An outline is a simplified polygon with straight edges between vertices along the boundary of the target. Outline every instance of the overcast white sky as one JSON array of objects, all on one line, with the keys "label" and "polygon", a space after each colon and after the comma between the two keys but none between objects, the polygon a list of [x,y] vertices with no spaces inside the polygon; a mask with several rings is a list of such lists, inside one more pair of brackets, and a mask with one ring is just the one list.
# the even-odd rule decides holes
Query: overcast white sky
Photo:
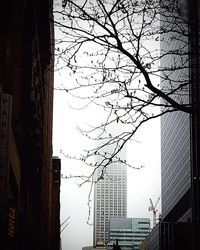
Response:
[{"label": "overcast white sky", "polygon": [[[140,170],[128,169],[128,206],[127,213],[128,217],[149,217],[152,221],[152,212],[147,211],[150,205],[150,197],[155,203],[161,193],[160,162],[160,120],[156,119],[148,122],[141,127],[136,134],[135,141],[130,142],[127,148],[127,160],[133,165],[137,167],[142,166],[146,166]],[[78,100],[74,100],[64,91],[54,90],[54,112],[53,135],[53,155],[61,157],[62,173],[63,175],[84,173],[86,171],[81,163],[74,160],[67,159],[60,151],[61,149],[65,154],[74,155],[79,155],[83,150],[92,145],[88,140],[81,136],[77,130],[77,126],[85,127],[89,124],[94,124],[102,117],[96,107],[91,106],[87,109],[78,109],[81,105]],[[90,186],[87,184],[80,188],[77,184],[80,181],[76,179],[62,179],[61,186],[61,223],[70,216],[69,224],[62,233],[62,250],[82,250],[83,246],[92,245],[93,237],[93,228],[87,224],[88,214],[88,208],[87,204],[88,194]],[[55,74],[55,88],[63,86],[69,86],[73,80],[65,71],[62,75],[57,72]],[[160,211],[160,201],[157,207],[159,215]],[[76,110],[69,107],[71,106],[76,107]],[[90,220],[92,222],[92,214]]]},{"label": "overcast white sky", "polygon": [[[137,143],[134,141],[130,142],[127,148],[127,158],[129,162],[136,166],[144,165],[145,167],[140,170],[128,169],[128,217],[149,217],[152,221],[152,212],[147,211],[150,205],[149,198],[156,202],[161,193],[160,189],[160,121],[157,119],[148,122],[141,127],[136,136]],[[65,91],[54,91],[54,97],[53,150],[53,154],[61,158],[62,172],[65,175],[70,173],[77,174],[84,172],[84,168],[82,164],[74,160],[69,160],[60,153],[60,149],[67,154],[74,155],[80,154],[90,143],[77,132],[77,126],[83,126],[95,122],[99,117],[98,111],[93,107],[86,109],[75,110],[69,107],[69,104],[78,107],[77,101],[72,101]],[[87,201],[89,189],[89,184],[79,188],[77,184],[79,181],[76,179],[67,180],[63,178],[61,186],[61,224],[70,215],[69,224],[62,233],[62,250],[81,250],[83,246],[92,245],[93,234],[92,227],[87,224],[88,212]],[[62,84],[66,85],[70,80],[66,75],[60,75],[56,72],[55,77],[55,88]],[[160,213],[160,201],[157,207]]]}]

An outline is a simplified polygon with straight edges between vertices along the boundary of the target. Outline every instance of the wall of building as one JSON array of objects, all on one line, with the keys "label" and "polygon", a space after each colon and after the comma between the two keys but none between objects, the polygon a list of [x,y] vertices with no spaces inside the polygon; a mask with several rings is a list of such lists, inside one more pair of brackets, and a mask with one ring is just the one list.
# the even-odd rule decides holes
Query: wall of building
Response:
[{"label": "wall of building", "polygon": [[160,224],[157,224],[152,230],[148,237],[143,241],[140,247],[140,250],[161,250],[160,245]]},{"label": "wall of building", "polygon": [[[190,164],[191,163],[190,152],[190,115],[180,111],[175,111],[177,112],[169,113],[161,117],[161,160],[162,204],[162,217],[168,221],[175,220],[187,211],[188,207],[186,193],[191,187]],[[172,72],[165,70],[165,74],[169,74],[169,78],[161,81],[161,87],[169,92],[171,87],[176,88],[180,83],[184,84],[188,82],[188,86],[181,89],[181,91],[176,92],[171,96],[177,101],[187,104],[189,101],[189,77],[188,52],[188,37],[185,35],[179,34],[179,27],[175,24],[182,21],[180,31],[185,28],[186,32],[188,28],[184,20],[185,18],[183,14],[177,14],[175,10],[173,13],[173,7],[174,1],[164,1],[164,4],[170,4],[169,14],[165,14],[167,10],[163,6],[164,13],[161,19],[161,28],[165,31],[163,35],[161,35],[161,51],[172,51],[172,53],[166,53],[166,55],[162,57],[160,64],[162,69],[169,68],[174,69]],[[172,215],[171,212],[178,202],[185,206],[185,210],[180,210],[180,214]],[[186,54],[181,56],[176,53],[175,50],[185,52]],[[166,31],[171,28],[172,32]],[[176,39],[172,39],[174,35]]]},{"label": "wall of building", "polygon": [[[181,218],[182,214],[174,215],[174,219],[169,215],[174,206],[182,199],[186,200],[185,194],[190,188],[190,149],[190,120],[189,115],[182,112],[177,112],[175,113],[166,115],[161,118],[161,162],[162,190],[162,217],[168,219],[177,220],[178,216]],[[188,208],[188,204],[185,204],[185,212]]]},{"label": "wall of building", "polygon": [[[40,1],[38,0],[29,1],[23,0],[18,0],[11,3],[4,1],[1,6],[0,15],[0,52],[1,56],[0,65],[0,83],[1,93],[9,95],[12,99],[11,114],[12,120],[9,133],[9,142],[7,145],[8,156],[7,161],[9,170],[7,179],[8,189],[3,201],[6,207],[13,209],[13,204],[9,203],[11,198],[16,201],[16,221],[12,221],[16,226],[15,240],[10,244],[11,240],[3,236],[4,240],[0,239],[0,248],[7,250],[15,249],[20,250],[27,249],[50,249],[50,236],[53,217],[52,196],[55,196],[55,191],[52,184],[53,179],[52,164],[52,123],[53,101],[53,41],[54,37],[53,30],[53,25],[50,21],[53,17],[53,1],[49,0]],[[8,227],[11,224],[11,220],[14,215],[10,211]],[[53,215],[59,217],[59,211]],[[54,249],[59,249],[59,246],[54,245]],[[7,234],[5,226],[4,234]],[[58,224],[56,230],[59,232]],[[60,209],[58,205],[56,209]],[[2,141],[1,137],[0,146]]]},{"label": "wall of building", "polygon": [[[161,148],[162,162],[162,221],[152,232],[144,243],[142,249],[199,249],[200,245],[199,236],[200,231],[199,218],[199,183],[195,181],[199,175],[199,128],[199,83],[199,29],[199,1],[195,0],[191,2],[184,0],[180,0],[181,10],[180,15],[185,15],[187,22],[187,26],[182,33],[180,31],[180,41],[173,42],[163,45],[162,49],[169,51],[173,48],[178,48],[181,43],[187,39],[185,46],[188,63],[186,69],[181,69],[180,72],[174,72],[174,79],[177,79],[178,83],[183,80],[182,76],[188,76],[189,92],[182,100],[191,102],[192,106],[192,114],[187,114],[179,112],[175,112],[161,118],[161,136],[162,144]],[[165,59],[161,60],[161,67],[168,65],[178,58],[169,54]],[[179,58],[176,64],[181,66],[181,61]],[[172,33],[167,35],[163,35],[167,40]],[[162,86],[166,86],[164,82]]]},{"label": "wall of building", "polygon": [[193,105],[193,109],[191,125],[192,151],[192,161],[191,176],[192,190],[191,194],[192,206],[191,210],[192,212],[192,245],[191,249],[200,249],[200,237],[199,239],[200,231],[200,211],[199,209],[200,205],[200,201],[199,197],[200,193],[200,182],[198,181],[200,178],[200,168],[199,170],[200,162],[200,102],[200,43],[200,3],[196,0],[192,0],[188,6],[189,12],[189,19],[190,27],[189,31],[190,33],[190,53],[191,57],[190,62],[190,67],[191,89],[191,101]]}]

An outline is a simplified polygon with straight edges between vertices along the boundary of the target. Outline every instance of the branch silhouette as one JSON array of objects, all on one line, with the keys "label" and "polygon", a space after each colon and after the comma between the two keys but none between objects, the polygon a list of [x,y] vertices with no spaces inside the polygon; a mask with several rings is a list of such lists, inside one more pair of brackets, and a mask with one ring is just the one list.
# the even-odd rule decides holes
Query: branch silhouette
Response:
[{"label": "branch silhouette", "polygon": [[[134,167],[119,157],[120,152],[129,140],[133,139],[136,133],[141,126],[151,120],[172,112],[181,112],[192,113],[192,108],[189,99],[189,79],[188,22],[184,14],[184,10],[178,1],[142,0],[109,0],[79,1],[63,0],[62,5],[55,8],[55,24],[59,38],[56,45],[57,70],[69,69],[71,75],[76,79],[74,85],[61,87],[66,93],[83,102],[84,107],[94,104],[103,109],[107,115],[104,121],[88,130],[79,129],[80,133],[92,140],[98,142],[98,146],[86,151],[79,157],[65,154],[67,158],[72,158],[83,162],[92,169],[90,176],[82,176],[84,183],[98,181],[93,178],[98,168],[105,169],[112,164],[118,162]],[[112,128],[120,124],[123,129],[117,134],[111,133]],[[112,147],[112,151],[107,154],[107,147]],[[105,171],[102,171],[101,179]],[[98,161],[94,161],[97,156]]]}]

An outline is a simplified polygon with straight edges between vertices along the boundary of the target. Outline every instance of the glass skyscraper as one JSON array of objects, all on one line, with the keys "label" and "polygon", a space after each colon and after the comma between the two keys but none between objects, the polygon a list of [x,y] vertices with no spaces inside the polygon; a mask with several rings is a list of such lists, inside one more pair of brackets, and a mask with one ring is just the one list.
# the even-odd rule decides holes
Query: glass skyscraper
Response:
[{"label": "glass skyscraper", "polygon": [[[190,114],[180,111],[173,111],[175,112],[166,114],[161,117],[161,168],[162,190],[162,216],[164,221],[186,221],[190,215],[190,211],[188,211],[188,202],[191,183],[190,168],[191,159],[190,156],[191,152],[190,151],[191,147],[190,142]],[[179,29],[173,25],[181,21],[181,29],[188,30],[186,18],[183,13],[180,14],[178,19],[173,11],[173,8],[170,8],[172,18],[165,17],[161,18],[161,30],[168,30],[161,37],[162,40],[161,45],[161,52],[164,53],[160,61],[161,69],[164,69],[164,73],[166,74],[168,68],[174,71],[170,73],[168,78],[164,77],[164,79],[161,83],[162,90],[170,91],[170,88],[178,89],[178,91],[174,91],[171,96],[176,102],[187,104],[189,103],[189,88],[188,41],[188,37],[181,34],[174,39],[173,36],[178,33]],[[167,3],[172,6],[176,2],[169,0]],[[185,0],[180,0],[180,4],[184,5]],[[181,85],[185,86],[179,89],[176,87]],[[180,55],[174,52],[176,51],[181,51]],[[169,27],[173,30],[168,32]],[[173,53],[167,53],[167,51],[172,51]]]}]

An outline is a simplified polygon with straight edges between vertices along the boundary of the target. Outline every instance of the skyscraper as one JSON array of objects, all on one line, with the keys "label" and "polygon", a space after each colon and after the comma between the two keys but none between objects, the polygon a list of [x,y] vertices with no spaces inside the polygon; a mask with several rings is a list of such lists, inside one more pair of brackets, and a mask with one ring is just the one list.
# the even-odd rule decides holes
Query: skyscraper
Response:
[{"label": "skyscraper", "polygon": [[[188,202],[191,182],[190,171],[190,164],[191,160],[190,155],[190,114],[180,111],[175,112],[166,114],[161,117],[161,167],[162,189],[162,216],[165,221],[185,221],[190,215],[189,206]],[[175,89],[177,81],[178,85],[189,83],[189,73],[187,61],[188,61],[188,37],[181,34],[175,39],[172,38],[173,34],[178,33],[178,28],[172,28],[174,32],[166,32],[166,34],[162,35],[161,50],[162,51],[174,51],[169,55],[165,52],[165,53],[160,62],[162,68],[173,68],[174,72],[169,74],[170,81],[165,79],[161,83],[162,88],[170,89],[170,83]],[[170,26],[182,21],[180,31],[184,28],[188,29],[183,12],[177,17],[173,13],[173,9],[169,9],[172,14],[171,20],[167,17],[167,22],[165,15],[161,20],[161,29],[169,31],[166,25]],[[181,103],[188,104],[189,100],[189,85],[179,91],[174,91],[173,99],[177,100]],[[182,54],[177,55],[174,50],[182,51]],[[179,1],[184,4],[184,0]],[[169,0],[168,4],[173,3]]]},{"label": "skyscraper", "polygon": [[[94,190],[94,227],[93,244],[94,246],[99,245],[104,245],[107,243],[108,239],[109,222],[110,218],[126,218],[127,214],[127,166],[119,162],[111,164],[106,170],[99,168],[96,174],[96,180],[101,176],[103,170],[104,172],[104,177],[98,181],[95,185]],[[123,149],[119,157],[124,160],[126,159],[126,151],[127,150]],[[107,148],[105,154],[109,154],[112,148]]]},{"label": "skyscraper", "polygon": [[[181,98],[186,104],[189,99],[192,109],[191,114],[184,113],[179,111],[166,115],[161,118],[161,156],[162,160],[161,164],[162,172],[162,221],[153,233],[147,243],[144,249],[200,249],[199,231],[200,233],[199,212],[199,178],[200,174],[199,167],[199,153],[200,148],[199,144],[200,132],[199,120],[200,104],[199,79],[200,75],[199,70],[199,53],[200,39],[199,32],[200,28],[199,21],[199,14],[200,12],[199,1],[178,0],[177,3],[180,4],[180,11],[178,14],[186,20],[186,25],[183,30],[185,32],[179,32],[182,39],[172,39],[168,44],[162,45],[161,49],[167,51],[178,48],[182,56],[186,55],[188,64],[183,67],[181,57],[178,58],[174,53],[161,60],[161,66],[171,65],[172,61],[176,61],[179,68],[179,72],[173,69],[174,78],[180,84],[184,76],[189,86],[187,96],[181,88]],[[169,39],[171,34],[165,32],[162,39]],[[159,248],[151,244],[153,239]],[[179,49],[185,42],[184,50]],[[165,23],[171,28],[173,23]],[[160,237],[155,237],[157,231]],[[172,5],[175,1],[168,1]],[[175,25],[179,24],[176,20]],[[161,29],[163,24],[161,21]]]}]

